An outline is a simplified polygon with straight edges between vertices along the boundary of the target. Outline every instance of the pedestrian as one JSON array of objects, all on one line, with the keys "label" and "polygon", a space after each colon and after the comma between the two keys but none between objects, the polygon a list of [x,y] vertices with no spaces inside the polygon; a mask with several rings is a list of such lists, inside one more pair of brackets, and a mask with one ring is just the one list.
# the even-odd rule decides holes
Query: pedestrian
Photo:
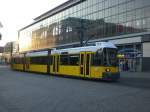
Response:
[{"label": "pedestrian", "polygon": [[125,63],[125,71],[128,71],[128,60],[126,60]]}]

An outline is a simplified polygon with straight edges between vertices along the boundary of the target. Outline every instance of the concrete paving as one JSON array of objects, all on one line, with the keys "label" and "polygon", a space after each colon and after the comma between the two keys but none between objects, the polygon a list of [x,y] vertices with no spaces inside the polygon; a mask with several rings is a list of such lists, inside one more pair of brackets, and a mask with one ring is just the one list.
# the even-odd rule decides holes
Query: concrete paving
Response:
[{"label": "concrete paving", "polygon": [[150,112],[150,73],[131,73],[127,72],[121,73],[121,79],[117,82],[111,82],[93,81],[68,78],[59,77],[46,75],[41,74],[29,73],[14,71],[10,70],[10,68],[6,66],[0,66],[0,112]]}]

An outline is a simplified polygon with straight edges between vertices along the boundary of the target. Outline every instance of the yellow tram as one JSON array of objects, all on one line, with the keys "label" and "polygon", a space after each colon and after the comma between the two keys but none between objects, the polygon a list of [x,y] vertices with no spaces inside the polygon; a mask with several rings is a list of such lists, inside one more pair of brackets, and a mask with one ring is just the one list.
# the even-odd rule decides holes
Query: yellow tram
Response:
[{"label": "yellow tram", "polygon": [[47,69],[48,61],[49,60],[48,57],[48,51],[38,51],[40,52],[36,52],[26,53],[25,58],[25,71],[33,72],[46,73],[47,73]]},{"label": "yellow tram", "polygon": [[[98,42],[100,43],[96,43],[96,45],[92,46],[81,47],[62,49],[54,49],[50,51],[52,52],[44,51],[32,52],[24,54],[19,55],[23,55],[21,63],[15,63],[15,61],[12,61],[12,69],[19,70],[27,71],[29,72],[33,72],[48,73],[54,75],[69,76],[85,78],[94,79],[111,80],[115,80],[119,79],[120,75],[118,67],[117,50],[116,46],[109,42]],[[16,59],[16,57],[12,57],[12,60]],[[20,68],[21,69],[16,69],[16,68]]]},{"label": "yellow tram", "polygon": [[16,53],[17,54],[12,54],[11,64],[12,62],[11,67],[12,69],[17,70],[23,71],[24,69],[24,54],[20,54]]}]

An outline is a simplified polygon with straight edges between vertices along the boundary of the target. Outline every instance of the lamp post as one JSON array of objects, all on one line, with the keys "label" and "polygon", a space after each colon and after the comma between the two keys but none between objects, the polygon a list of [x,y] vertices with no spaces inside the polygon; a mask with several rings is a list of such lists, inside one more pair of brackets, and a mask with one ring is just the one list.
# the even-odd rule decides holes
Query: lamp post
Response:
[{"label": "lamp post", "polygon": [[0,41],[2,36],[0,32]]},{"label": "lamp post", "polygon": [[[3,26],[1,22],[0,23],[0,28],[4,27]],[[2,36],[0,32],[0,41]]]},{"label": "lamp post", "polygon": [[83,42],[84,40],[84,34],[85,30],[84,23],[82,22],[84,22],[82,18],[79,22],[78,26],[76,26],[76,28],[79,38],[80,45],[81,47],[85,44]]},{"label": "lamp post", "polygon": [[0,23],[0,28],[4,27],[3,26],[1,22]]}]

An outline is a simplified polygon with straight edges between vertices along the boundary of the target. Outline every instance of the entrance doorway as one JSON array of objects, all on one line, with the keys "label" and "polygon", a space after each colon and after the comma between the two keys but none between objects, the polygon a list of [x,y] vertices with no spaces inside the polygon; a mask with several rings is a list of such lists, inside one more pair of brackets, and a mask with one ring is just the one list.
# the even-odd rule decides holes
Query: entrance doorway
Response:
[{"label": "entrance doorway", "polygon": [[131,45],[126,45],[118,46],[119,50],[118,52],[119,62],[119,67],[120,71],[130,71],[132,72],[141,71],[141,67],[142,63],[141,64],[142,60],[141,62],[142,55],[141,48],[141,44],[133,44]]}]

